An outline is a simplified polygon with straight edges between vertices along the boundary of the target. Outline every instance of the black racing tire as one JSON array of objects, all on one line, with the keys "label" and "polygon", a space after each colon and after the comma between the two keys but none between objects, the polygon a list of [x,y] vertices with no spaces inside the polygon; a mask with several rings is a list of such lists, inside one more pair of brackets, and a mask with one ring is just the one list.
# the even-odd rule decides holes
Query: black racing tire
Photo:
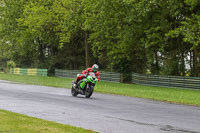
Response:
[{"label": "black racing tire", "polygon": [[77,93],[76,90],[73,88],[75,87],[72,87],[71,92],[72,96],[76,97],[78,95],[78,91]]},{"label": "black racing tire", "polygon": [[88,98],[90,98],[93,93],[94,87],[93,89],[93,85],[92,87],[91,85],[89,89],[86,89],[85,93],[85,97]]}]

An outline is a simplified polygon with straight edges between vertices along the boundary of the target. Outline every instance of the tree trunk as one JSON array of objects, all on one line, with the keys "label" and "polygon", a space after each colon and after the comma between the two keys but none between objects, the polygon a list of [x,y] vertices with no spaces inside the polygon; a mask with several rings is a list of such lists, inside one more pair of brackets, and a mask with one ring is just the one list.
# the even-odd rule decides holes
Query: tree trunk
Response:
[{"label": "tree trunk", "polygon": [[198,76],[198,65],[197,56],[198,52],[196,48],[193,52],[194,52],[193,57],[193,64],[194,68],[193,66],[194,70],[194,76]]},{"label": "tree trunk", "polygon": [[39,48],[38,46],[39,55],[38,56],[39,64],[37,64],[37,67],[39,67],[43,68],[44,64],[44,51],[45,47],[43,43],[42,45],[42,41],[41,43],[39,36],[38,39]]},{"label": "tree trunk", "polygon": [[155,66],[155,70],[156,68],[155,73],[155,74],[159,74],[160,71],[159,68],[158,56],[158,52],[156,50],[155,55],[155,61],[156,59]]},{"label": "tree trunk", "polygon": [[86,67],[87,69],[90,65],[89,62],[89,48],[87,38],[88,40],[88,34],[89,33],[85,32],[85,55],[86,63]]},{"label": "tree trunk", "polygon": [[191,75],[193,75],[193,65],[192,64],[193,60],[192,51],[190,51],[190,65]]},{"label": "tree trunk", "polygon": [[185,76],[185,59],[184,61],[185,58],[183,50],[181,53],[181,68],[182,76]]}]

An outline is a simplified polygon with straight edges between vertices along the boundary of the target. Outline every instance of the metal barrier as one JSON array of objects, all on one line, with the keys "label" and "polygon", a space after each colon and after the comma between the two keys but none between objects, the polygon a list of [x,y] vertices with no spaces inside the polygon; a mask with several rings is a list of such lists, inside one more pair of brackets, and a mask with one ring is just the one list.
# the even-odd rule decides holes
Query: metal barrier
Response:
[{"label": "metal barrier", "polygon": [[47,76],[47,71],[48,73],[47,69],[43,69],[33,68],[11,68],[10,71],[11,74],[26,75],[34,75],[43,76]]},{"label": "metal barrier", "polygon": [[103,81],[118,82],[120,82],[120,73],[110,72],[106,72],[100,71],[100,79]]},{"label": "metal barrier", "polygon": [[79,70],[67,70],[55,69],[55,76],[57,77],[61,77],[72,78],[76,78],[77,74],[79,74],[83,71]]},{"label": "metal barrier", "polygon": [[153,75],[149,75],[139,74],[133,73],[132,76],[132,83],[146,85],[154,86],[167,87],[172,87],[183,88],[200,89],[200,78],[198,77],[189,77],[173,76],[165,76]]},{"label": "metal barrier", "polygon": [[[100,71],[100,80],[105,81],[116,82],[120,82],[120,73],[110,72],[106,72]],[[63,77],[72,78],[76,78],[77,74],[81,74],[83,72],[80,70],[65,70],[55,69],[55,76],[58,77]]]},{"label": "metal barrier", "polygon": [[[174,87],[183,88],[200,89],[200,77],[188,77],[172,76],[168,76],[152,75],[148,75],[133,73],[132,76],[132,83],[144,85],[156,86],[165,87]],[[30,69],[24,68],[11,68],[10,71],[11,74],[30,75],[36,75],[43,76],[47,76],[47,69],[40,69],[34,68]],[[120,73],[100,71],[100,80],[105,81],[116,82],[120,82]],[[76,78],[77,74],[81,74],[83,72],[80,70],[67,70],[55,69],[55,76],[57,77]]]}]

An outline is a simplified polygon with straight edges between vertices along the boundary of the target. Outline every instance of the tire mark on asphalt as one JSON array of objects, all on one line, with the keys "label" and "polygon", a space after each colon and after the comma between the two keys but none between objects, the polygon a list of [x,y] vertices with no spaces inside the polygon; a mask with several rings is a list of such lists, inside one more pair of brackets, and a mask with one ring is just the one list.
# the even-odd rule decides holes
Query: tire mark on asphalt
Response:
[{"label": "tire mark on asphalt", "polygon": [[168,132],[170,131],[172,133],[200,133],[200,132],[197,132],[184,129],[177,128],[169,125],[160,125],[145,123],[139,122],[132,120],[125,119],[113,117],[108,116],[104,116],[107,118],[116,119],[129,122],[137,124],[142,125],[148,126],[159,127],[160,130]]}]

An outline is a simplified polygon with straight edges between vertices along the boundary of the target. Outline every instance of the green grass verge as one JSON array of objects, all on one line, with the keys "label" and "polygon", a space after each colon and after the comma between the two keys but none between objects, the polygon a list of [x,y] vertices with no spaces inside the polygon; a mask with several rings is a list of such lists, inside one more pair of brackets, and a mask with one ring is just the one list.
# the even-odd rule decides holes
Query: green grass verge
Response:
[{"label": "green grass verge", "polygon": [[[154,87],[150,86],[146,86],[130,84],[106,82],[101,81],[96,85],[95,90],[97,92],[110,94],[114,94],[127,96],[144,98],[162,101],[166,101],[168,102],[184,104],[200,106],[200,90],[181,89],[173,88]],[[62,78],[54,77],[49,77],[29,76],[12,75],[6,74],[0,74],[0,79],[14,81],[21,82],[29,84],[35,84],[40,85],[51,86],[56,87],[71,88],[71,83],[73,79]]]},{"label": "green grass verge", "polygon": [[66,125],[48,121],[43,120],[15,113],[9,112],[8,111],[0,110],[0,133],[95,133],[95,132],[88,130],[84,130],[84,129]]}]

